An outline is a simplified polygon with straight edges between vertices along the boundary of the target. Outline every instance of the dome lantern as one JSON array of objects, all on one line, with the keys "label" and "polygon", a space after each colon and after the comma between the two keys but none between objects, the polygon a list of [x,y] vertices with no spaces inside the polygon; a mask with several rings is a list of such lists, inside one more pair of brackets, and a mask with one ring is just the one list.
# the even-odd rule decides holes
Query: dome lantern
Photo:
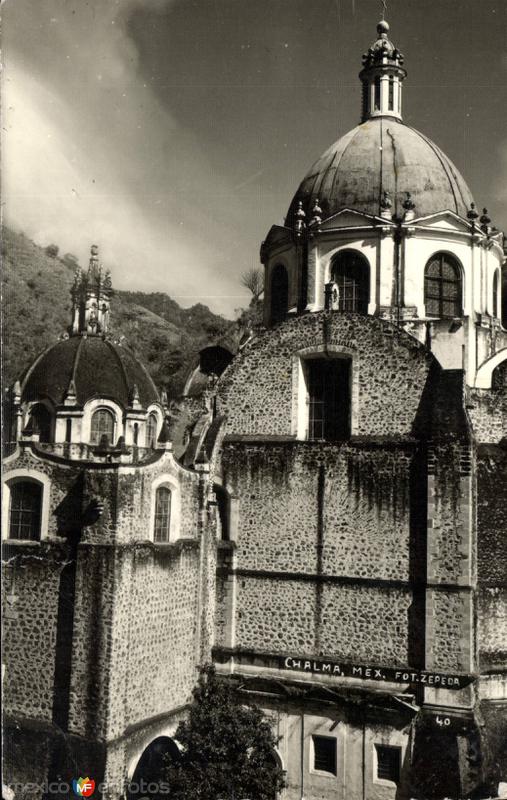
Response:
[{"label": "dome lantern", "polygon": [[110,306],[110,302],[113,292],[110,271],[103,272],[102,267],[99,262],[97,245],[92,245],[88,270],[85,274],[79,267],[75,273],[74,283],[71,291],[72,297],[72,321],[71,334],[106,334],[108,327]]},{"label": "dome lantern", "polygon": [[371,118],[381,116],[389,116],[401,119],[401,104],[402,82],[407,74],[403,66],[404,57],[388,38],[389,25],[384,19],[377,24],[377,39],[363,56],[363,68],[359,75],[363,88],[362,117],[360,122],[364,122]]}]

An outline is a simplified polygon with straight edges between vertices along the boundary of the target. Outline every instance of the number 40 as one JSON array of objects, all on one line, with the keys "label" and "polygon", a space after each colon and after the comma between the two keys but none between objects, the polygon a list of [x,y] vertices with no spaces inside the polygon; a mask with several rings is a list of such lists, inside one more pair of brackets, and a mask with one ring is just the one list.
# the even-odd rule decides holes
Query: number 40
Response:
[{"label": "number 40", "polygon": [[442,727],[448,727],[451,723],[451,721],[449,717],[443,717],[437,716],[436,719],[436,724]]}]

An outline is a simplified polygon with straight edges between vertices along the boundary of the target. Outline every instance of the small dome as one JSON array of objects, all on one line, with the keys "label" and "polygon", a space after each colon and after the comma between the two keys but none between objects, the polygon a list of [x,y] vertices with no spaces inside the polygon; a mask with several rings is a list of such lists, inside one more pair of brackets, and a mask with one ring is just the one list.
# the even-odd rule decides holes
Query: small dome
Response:
[{"label": "small dome", "polygon": [[68,339],[59,341],[41,354],[27,371],[21,382],[21,402],[27,402],[48,399],[56,406],[62,404],[73,380],[78,405],[82,407],[90,399],[94,397],[108,398],[115,401],[125,408],[130,407],[135,387],[138,389],[140,405],[144,408],[154,402],[159,402],[158,392],[146,369],[127,346],[118,344],[98,336],[75,335]]},{"label": "small dome", "polygon": [[296,192],[287,216],[287,224],[293,225],[299,200],[308,210],[317,197],[325,218],[347,208],[375,215],[380,213],[379,202],[386,190],[392,201],[392,212],[399,215],[403,213],[402,203],[409,191],[415,206],[415,216],[421,217],[441,211],[450,210],[465,218],[473,198],[465,181],[451,161],[430,139],[395,118],[377,117],[369,119],[348,133],[331,146],[311,168]]}]

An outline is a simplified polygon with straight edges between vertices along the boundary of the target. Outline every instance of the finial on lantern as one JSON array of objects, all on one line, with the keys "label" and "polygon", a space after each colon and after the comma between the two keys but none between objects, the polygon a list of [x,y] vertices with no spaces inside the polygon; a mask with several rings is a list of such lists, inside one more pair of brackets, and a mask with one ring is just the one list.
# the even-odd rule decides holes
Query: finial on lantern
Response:
[{"label": "finial on lantern", "polygon": [[305,226],[305,220],[304,222],[306,216],[305,212],[303,208],[303,203],[300,199],[298,202],[298,207],[295,215],[296,217],[296,221],[295,225],[296,231],[298,236],[300,236]]},{"label": "finial on lantern", "polygon": [[312,215],[313,215],[311,220],[310,225],[320,225],[322,221],[322,210],[319,204],[318,198],[316,198],[312,211]]},{"label": "finial on lantern", "polygon": [[471,201],[470,208],[467,213],[467,218],[473,221],[477,219],[479,216],[479,214],[477,210],[474,202],[472,202]]}]

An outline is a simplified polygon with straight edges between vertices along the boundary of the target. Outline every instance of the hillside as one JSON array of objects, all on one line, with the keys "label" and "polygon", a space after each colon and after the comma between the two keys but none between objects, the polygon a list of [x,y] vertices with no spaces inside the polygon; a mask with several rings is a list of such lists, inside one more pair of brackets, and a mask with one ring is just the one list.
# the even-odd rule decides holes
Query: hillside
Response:
[{"label": "hillside", "polygon": [[[4,385],[10,386],[41,350],[54,343],[69,326],[71,315],[70,289],[77,264],[73,256],[53,257],[24,235],[4,227],[2,246],[3,278],[3,367]],[[236,327],[234,323],[214,314],[205,305],[199,304],[185,310],[164,293],[123,292],[116,286],[111,311],[111,332],[116,337],[125,336],[130,347],[145,364],[158,386],[166,386],[170,393],[177,394],[181,391],[189,366],[200,348]]]}]

